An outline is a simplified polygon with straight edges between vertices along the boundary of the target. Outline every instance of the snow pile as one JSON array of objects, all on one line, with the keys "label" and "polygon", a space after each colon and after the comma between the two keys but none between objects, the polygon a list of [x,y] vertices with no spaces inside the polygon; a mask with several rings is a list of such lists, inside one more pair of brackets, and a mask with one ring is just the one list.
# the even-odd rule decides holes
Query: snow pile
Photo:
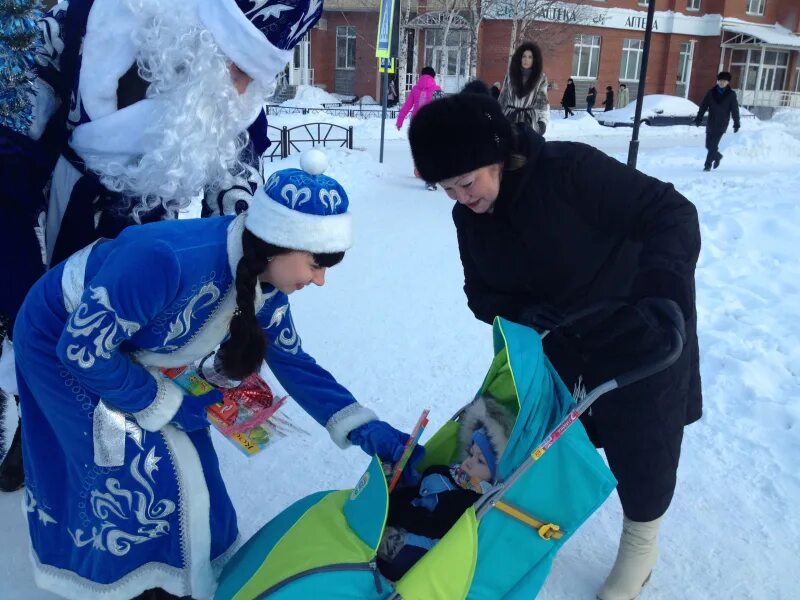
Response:
[{"label": "snow pile", "polygon": [[[696,115],[699,109],[698,105],[688,99],[667,95],[656,94],[644,96],[642,106],[642,119],[657,117],[692,117]],[[634,100],[625,107],[611,111],[598,113],[598,121],[611,123],[632,123],[635,115],[636,101]]]},{"label": "snow pile", "polygon": [[280,106],[306,108],[321,108],[323,104],[334,103],[340,102],[340,99],[333,95],[318,87],[305,85],[299,85],[297,89],[295,97],[282,103]]},{"label": "snow pile", "polygon": [[782,124],[788,129],[798,132],[800,132],[800,109],[792,108],[783,108],[775,112],[770,122]]},{"label": "snow pile", "polygon": [[725,157],[725,162],[751,166],[758,164],[779,164],[800,166],[800,141],[788,133],[780,129],[768,128],[746,129],[734,135],[730,129],[723,139],[720,148]]},{"label": "snow pile", "polygon": [[357,103],[363,105],[375,105],[380,104],[374,98],[368,95],[367,95],[360,97]]}]

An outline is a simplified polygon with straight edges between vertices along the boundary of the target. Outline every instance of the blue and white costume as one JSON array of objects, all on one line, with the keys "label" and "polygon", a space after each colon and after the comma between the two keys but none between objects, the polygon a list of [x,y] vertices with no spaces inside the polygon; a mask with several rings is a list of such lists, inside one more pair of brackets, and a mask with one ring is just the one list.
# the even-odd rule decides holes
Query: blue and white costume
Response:
[{"label": "blue and white costume", "polygon": [[[184,396],[178,386],[158,375],[155,368],[185,365],[210,353],[226,336],[235,305],[234,273],[243,249],[241,239],[246,216],[163,222],[127,229],[115,240],[96,242],[47,273],[32,289],[18,316],[15,335],[27,480],[26,501],[38,585],[76,599],[107,592],[109,598],[129,598],[149,588],[161,587],[173,594],[204,598],[213,592],[216,576],[237,538],[236,516],[222,481],[208,429],[186,433],[169,424]],[[256,289],[256,312],[267,338],[265,360],[283,386],[314,419],[325,426],[338,446],[347,447],[350,430],[377,418],[304,352],[292,321],[287,295],[264,284]],[[119,455],[123,443],[123,465],[107,467],[109,456]]]}]

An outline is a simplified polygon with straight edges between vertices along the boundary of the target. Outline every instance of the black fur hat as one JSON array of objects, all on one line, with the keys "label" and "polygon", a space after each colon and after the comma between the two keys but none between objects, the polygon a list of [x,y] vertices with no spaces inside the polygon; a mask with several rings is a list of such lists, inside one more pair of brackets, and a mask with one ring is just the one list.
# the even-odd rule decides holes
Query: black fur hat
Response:
[{"label": "black fur hat", "polygon": [[504,115],[498,102],[485,93],[460,93],[431,102],[418,111],[410,126],[409,137],[414,163],[424,181],[435,182],[465,174],[481,167],[504,162],[510,154],[513,142],[513,131],[510,123]]}]

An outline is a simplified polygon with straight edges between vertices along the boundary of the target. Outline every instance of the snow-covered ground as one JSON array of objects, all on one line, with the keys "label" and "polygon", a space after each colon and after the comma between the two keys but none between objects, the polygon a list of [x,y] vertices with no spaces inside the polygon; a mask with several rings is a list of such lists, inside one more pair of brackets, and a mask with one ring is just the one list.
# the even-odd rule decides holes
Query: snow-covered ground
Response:
[{"label": "snow-covered ground", "polygon": [[[704,174],[703,130],[692,127],[643,128],[638,168],[671,182],[698,206],[704,245],[696,274],[705,417],[686,431],[677,492],[663,529],[659,562],[641,600],[788,599],[800,598],[800,337],[800,260],[796,249],[800,234],[800,117],[788,114],[772,122],[744,121],[741,132],[724,136],[721,149],[725,157],[719,170]],[[461,290],[463,279],[450,212],[452,202],[441,192],[428,192],[414,176],[405,134],[387,124],[386,163],[377,163],[379,122],[336,122],[355,126],[355,150],[329,150],[331,173],[349,190],[356,229],[356,244],[341,265],[329,271],[325,287],[306,290],[292,297],[295,321],[306,348],[362,401],[399,428],[410,429],[423,408],[431,407],[431,433],[471,397],[481,382],[492,356],[491,328],[473,319]],[[321,428],[293,406],[288,409],[312,437],[285,440],[250,461],[221,438],[214,439],[245,538],[293,501],[316,490],[352,487],[368,461],[359,450],[338,451]],[[564,547],[540,596],[546,600],[592,599],[614,560],[621,523],[620,503],[614,495]],[[0,495],[0,598],[50,599],[34,587],[27,555],[28,544],[19,493]],[[624,162],[630,131],[602,127],[585,114],[564,121],[555,110],[548,138],[589,142]],[[296,123],[295,116],[273,119],[273,124]],[[297,165],[296,156],[270,168]]]}]

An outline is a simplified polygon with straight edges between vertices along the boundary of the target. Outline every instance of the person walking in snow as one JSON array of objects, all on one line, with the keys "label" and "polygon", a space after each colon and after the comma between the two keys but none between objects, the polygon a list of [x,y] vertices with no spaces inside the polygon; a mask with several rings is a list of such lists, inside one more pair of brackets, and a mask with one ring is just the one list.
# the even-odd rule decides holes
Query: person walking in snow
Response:
[{"label": "person walking in snow", "polygon": [[625,83],[620,83],[619,86],[617,98],[617,108],[623,108],[627,106],[630,102],[630,98],[629,91]]},{"label": "person walking in snow", "polygon": [[[21,410],[24,414],[22,444],[28,480],[24,498],[37,585],[71,600],[91,598],[211,598],[217,577],[238,539],[236,516],[222,478],[206,420],[206,406],[222,400],[219,388],[200,396],[190,396],[160,373],[159,368],[189,365],[205,357],[213,382],[230,381],[230,388],[266,363],[289,394],[322,426],[341,449],[353,444],[389,463],[398,459],[409,436],[380,421],[304,351],[290,311],[289,296],[309,284],[324,285],[326,270],[341,261],[352,240],[347,194],[338,182],[321,174],[324,165],[301,162],[308,170],[290,169],[275,172],[254,196],[248,214],[156,223],[127,229],[115,239],[95,242],[47,272],[30,290],[14,325]],[[422,449],[416,447],[412,462],[421,458]]]},{"label": "person walking in snow", "polygon": [[548,81],[543,69],[543,59],[541,50],[537,44],[530,42],[525,42],[517,48],[511,58],[508,73],[503,83],[498,101],[504,113],[512,123],[523,123],[532,128],[539,134],[544,135],[548,126],[550,108],[547,93]]},{"label": "person walking in snow", "polygon": [[572,110],[576,105],[576,94],[574,82],[572,78],[567,81],[567,85],[562,96],[561,105],[564,109],[565,115],[565,119],[574,114]]},{"label": "person walking in snow", "polygon": [[387,103],[387,107],[391,107],[395,106],[398,102],[398,96],[394,79],[390,79],[388,87]]},{"label": "person walking in snow", "polygon": [[593,116],[592,108],[594,108],[596,101],[597,92],[595,87],[591,86],[588,91],[586,99],[587,109],[587,113],[592,116]]},{"label": "person walking in snow", "polygon": [[[529,128],[511,127],[491,97],[460,93],[422,109],[408,132],[414,161],[424,178],[437,181],[455,202],[453,212],[468,305],[477,318],[489,324],[498,316],[551,333],[542,341],[547,355],[569,388],[583,382],[588,390],[643,363],[645,357],[662,357],[669,342],[663,315],[670,309],[682,313],[686,328],[677,317],[674,324],[685,337],[683,353],[671,368],[601,397],[581,419],[595,445],[604,448],[610,466],[619,483],[617,489],[624,513],[622,534],[615,564],[597,596],[602,600],[629,600],[637,596],[657,561],[657,534],[674,492],[684,426],[700,419],[702,409],[695,301],[695,268],[701,244],[696,207],[670,185],[632,169],[590,146],[571,142],[547,142]],[[562,329],[566,316],[599,305],[612,306]]]},{"label": "person walking in snow", "polygon": [[708,119],[706,127],[706,137],[705,146],[707,150],[707,155],[704,165],[704,171],[718,168],[723,156],[719,151],[719,144],[723,135],[727,130],[729,122],[733,119],[733,133],[738,133],[740,126],[740,117],[738,101],[736,94],[730,87],[731,73],[724,71],[717,75],[717,85],[706,93],[695,120],[695,125],[699,127],[702,123],[704,115],[708,110]]},{"label": "person walking in snow", "polygon": [[[38,22],[43,40],[36,54],[37,72],[34,119],[26,135],[0,128],[3,155],[0,171],[4,185],[0,195],[0,312],[12,322],[27,292],[46,267],[55,265],[99,237],[112,238],[129,225],[173,218],[195,198],[203,197],[204,214],[237,214],[246,210],[256,186],[262,182],[257,159],[269,144],[263,105],[276,74],[291,60],[292,49],[321,16],[322,3],[302,0],[289,8],[275,0],[255,11],[234,0],[198,0],[177,3],[165,0],[66,0],[56,5]],[[12,489],[23,484],[22,464],[5,464],[0,469],[0,489]]]},{"label": "person walking in snow", "polygon": [[[424,106],[436,98],[443,96],[442,88],[435,81],[436,72],[432,67],[426,66],[422,70],[419,78],[417,82],[412,88],[401,108],[397,116],[396,125],[397,129],[400,130],[408,113],[412,122],[417,112]],[[436,186],[435,182],[426,182],[426,186],[429,191],[435,190]]]},{"label": "person walking in snow", "polygon": [[610,111],[614,109],[614,94],[612,86],[606,86],[606,94],[604,102],[604,112]]}]

